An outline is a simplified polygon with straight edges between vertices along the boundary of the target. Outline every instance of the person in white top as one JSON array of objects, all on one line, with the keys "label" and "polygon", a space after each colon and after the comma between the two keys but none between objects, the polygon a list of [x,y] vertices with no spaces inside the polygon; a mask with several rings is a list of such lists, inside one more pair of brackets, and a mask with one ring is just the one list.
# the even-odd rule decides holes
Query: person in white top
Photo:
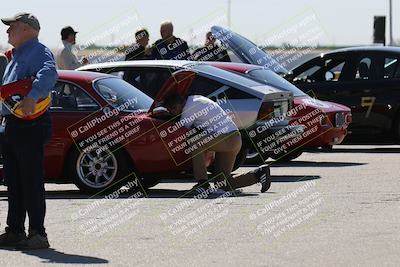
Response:
[{"label": "person in white top", "polygon": [[267,191],[270,187],[271,183],[268,166],[262,166],[255,171],[242,175],[232,177],[231,173],[235,162],[236,157],[242,147],[241,135],[237,127],[229,115],[215,102],[201,95],[189,95],[186,100],[178,94],[172,93],[164,98],[163,105],[172,115],[177,116],[181,115],[178,125],[188,128],[195,128],[199,138],[193,135],[186,138],[187,146],[192,146],[195,148],[191,154],[193,167],[193,172],[195,179],[199,182],[192,188],[198,192],[210,189],[205,161],[204,151],[216,151],[214,166],[215,170],[214,177],[216,181],[226,180],[226,183],[218,189],[226,191],[231,191],[237,188],[248,186],[260,182],[262,185],[261,192]]},{"label": "person in white top", "polygon": [[77,57],[73,52],[72,48],[76,41],[76,34],[79,32],[74,31],[72,27],[68,26],[61,29],[61,37],[63,45],[57,52],[56,57],[57,68],[65,70],[73,70],[84,65],[88,64],[88,60],[84,57],[80,62]]}]

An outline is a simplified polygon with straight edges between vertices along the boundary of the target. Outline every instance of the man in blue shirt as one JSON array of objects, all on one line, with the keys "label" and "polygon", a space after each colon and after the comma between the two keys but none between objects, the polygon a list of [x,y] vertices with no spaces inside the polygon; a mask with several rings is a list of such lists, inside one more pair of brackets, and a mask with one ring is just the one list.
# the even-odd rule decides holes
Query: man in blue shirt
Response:
[{"label": "man in blue shirt", "polygon": [[[51,138],[51,120],[48,112],[33,120],[23,120],[12,115],[3,104],[0,112],[6,121],[3,152],[5,181],[8,188],[8,212],[6,232],[0,236],[0,247],[16,247],[22,249],[40,249],[49,247],[44,225],[45,212],[46,208],[45,201],[45,193],[43,177],[43,170],[44,144]],[[4,24],[9,26],[8,31],[8,42],[14,47],[12,59],[7,66],[2,80],[3,85],[27,78],[32,78],[32,89],[21,101],[20,106],[24,114],[28,115],[33,113],[37,101],[48,96],[57,81],[57,73],[54,58],[50,50],[38,41],[40,26],[39,22],[34,15],[27,13],[18,13],[14,17],[1,19]],[[29,234],[26,238],[24,225],[27,212],[29,219]]]}]

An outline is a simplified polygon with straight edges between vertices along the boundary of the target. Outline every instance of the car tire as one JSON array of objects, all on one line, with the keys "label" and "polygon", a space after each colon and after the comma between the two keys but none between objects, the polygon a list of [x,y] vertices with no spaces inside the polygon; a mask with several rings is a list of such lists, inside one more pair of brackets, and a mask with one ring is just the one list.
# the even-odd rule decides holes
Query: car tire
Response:
[{"label": "car tire", "polygon": [[[69,177],[71,178],[73,183],[82,191],[88,193],[108,193],[117,190],[129,182],[129,180],[134,180],[136,176],[133,173],[133,168],[131,168],[125,151],[120,149],[116,151],[109,149],[100,151],[95,149],[84,151],[85,150],[79,151],[78,149],[74,148],[70,155],[67,168]],[[127,180],[124,182],[119,181],[123,178]]]},{"label": "car tire", "polygon": [[236,157],[233,169],[232,171],[234,171],[236,170],[244,164],[246,160],[246,157],[248,153],[248,148],[244,146],[242,146]]},{"label": "car tire", "polygon": [[299,150],[295,150],[288,153],[282,154],[284,153],[276,154],[271,154],[271,158],[277,161],[286,162],[293,160],[297,158],[302,155],[303,151]]},{"label": "car tire", "polygon": [[268,158],[268,156],[267,155],[261,156],[260,155],[254,148],[249,148],[248,151],[247,156],[246,154],[245,164],[252,165],[259,165],[264,164],[264,163]]}]

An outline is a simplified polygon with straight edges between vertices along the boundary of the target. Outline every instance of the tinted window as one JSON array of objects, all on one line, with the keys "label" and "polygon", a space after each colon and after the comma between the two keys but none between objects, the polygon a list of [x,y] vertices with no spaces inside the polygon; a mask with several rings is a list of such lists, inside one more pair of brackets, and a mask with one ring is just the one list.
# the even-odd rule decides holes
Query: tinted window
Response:
[{"label": "tinted window", "polygon": [[296,82],[334,82],[346,80],[346,78],[344,74],[344,70],[348,64],[346,59],[342,56],[333,56],[330,58],[325,57],[323,58],[318,58],[311,61],[306,68],[302,68],[301,72],[294,77],[293,81]]},{"label": "tinted window", "polygon": [[292,92],[294,96],[302,96],[306,94],[303,92],[295,86],[280,76],[273,72],[269,70],[265,69],[256,69],[247,73],[248,76],[267,85],[270,85],[277,88],[281,90],[288,91]]},{"label": "tinted window", "polygon": [[384,77],[382,78],[387,79],[400,78],[400,68],[399,59],[395,58],[385,58],[384,67]]},{"label": "tinted window", "polygon": [[75,85],[65,82],[58,82],[52,92],[52,101],[51,110],[58,111],[56,110],[69,111],[91,111],[98,110],[99,108],[98,104],[85,92],[80,88]]},{"label": "tinted window", "polygon": [[107,78],[98,80],[94,83],[94,87],[97,92],[106,102],[112,106],[121,110],[129,111],[142,110],[148,110],[152,104],[153,100],[142,92],[136,88],[121,79],[115,78]]},{"label": "tinted window", "polygon": [[188,95],[200,95],[207,96],[211,94],[223,86],[223,84],[197,75],[195,79],[193,81],[188,90]]},{"label": "tinted window", "polygon": [[357,68],[355,76],[355,80],[368,80],[372,78],[371,75],[371,59],[368,57],[363,57],[365,58],[361,58],[357,63]]},{"label": "tinted window", "polygon": [[139,89],[146,94],[152,98],[155,98],[158,93],[164,84],[167,80],[172,74],[176,70],[165,68],[126,68],[123,74],[123,79],[127,82]]}]

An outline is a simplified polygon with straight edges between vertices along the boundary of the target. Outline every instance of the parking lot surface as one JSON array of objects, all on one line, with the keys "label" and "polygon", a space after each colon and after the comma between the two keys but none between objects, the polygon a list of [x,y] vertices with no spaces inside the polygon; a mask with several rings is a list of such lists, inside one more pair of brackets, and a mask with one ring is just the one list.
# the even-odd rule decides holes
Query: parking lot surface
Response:
[{"label": "parking lot surface", "polygon": [[[46,223],[51,249],[34,251],[17,251],[0,249],[0,266],[35,266],[52,264],[63,265],[95,265],[108,264],[112,266],[365,266],[398,266],[400,261],[400,173],[400,146],[344,146],[337,146],[330,153],[305,153],[293,162],[283,164],[270,161],[273,184],[267,193],[259,194],[259,184],[245,188],[231,196],[214,194],[206,199],[196,199],[186,193],[195,183],[191,181],[170,181],[162,183],[151,189],[145,195],[135,192],[119,192],[113,195],[93,196],[82,194],[72,185],[59,185],[47,184],[47,214]],[[7,213],[6,187],[0,185],[0,227],[4,229]],[[237,172],[246,172],[254,168],[252,165],[240,168]]]}]

